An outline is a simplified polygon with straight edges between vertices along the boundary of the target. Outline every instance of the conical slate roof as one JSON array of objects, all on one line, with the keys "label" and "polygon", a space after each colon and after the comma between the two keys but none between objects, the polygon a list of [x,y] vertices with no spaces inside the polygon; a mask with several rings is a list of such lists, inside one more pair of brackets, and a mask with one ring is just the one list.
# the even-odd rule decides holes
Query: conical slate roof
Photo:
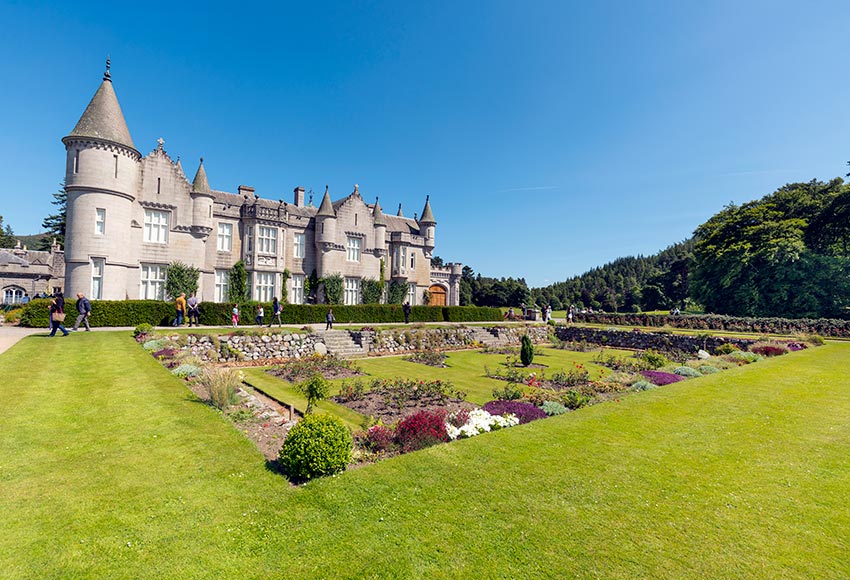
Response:
[{"label": "conical slate roof", "polygon": [[373,210],[373,222],[375,226],[386,226],[387,224],[383,213],[376,196],[376,201]]},{"label": "conical slate roof", "polygon": [[336,217],[332,202],[330,197],[328,187],[326,187],[325,193],[319,209],[316,215],[318,216],[331,217]]},{"label": "conical slate roof", "polygon": [[421,218],[419,219],[419,223],[432,224],[436,224],[431,208],[429,200],[429,196],[426,196],[426,200],[425,205],[423,209]]},{"label": "conical slate roof", "polygon": [[401,202],[399,205],[399,207],[397,213],[397,217],[403,217],[402,206]]},{"label": "conical slate roof", "polygon": [[135,149],[131,136],[109,76],[108,64],[104,79],[99,88],[91,100],[82,116],[73,130],[68,137],[91,137],[113,142]]},{"label": "conical slate roof", "polygon": [[193,191],[200,193],[211,193],[211,189],[209,185],[203,162],[203,158],[201,158],[199,167],[193,181]]}]

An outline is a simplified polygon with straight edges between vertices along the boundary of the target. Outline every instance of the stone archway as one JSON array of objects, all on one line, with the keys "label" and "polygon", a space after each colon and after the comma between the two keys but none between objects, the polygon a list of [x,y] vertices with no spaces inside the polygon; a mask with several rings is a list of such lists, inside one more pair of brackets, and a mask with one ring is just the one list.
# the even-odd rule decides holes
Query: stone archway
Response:
[{"label": "stone archway", "polygon": [[429,288],[430,297],[429,306],[447,306],[447,293],[446,289],[442,285],[436,284],[432,284]]}]

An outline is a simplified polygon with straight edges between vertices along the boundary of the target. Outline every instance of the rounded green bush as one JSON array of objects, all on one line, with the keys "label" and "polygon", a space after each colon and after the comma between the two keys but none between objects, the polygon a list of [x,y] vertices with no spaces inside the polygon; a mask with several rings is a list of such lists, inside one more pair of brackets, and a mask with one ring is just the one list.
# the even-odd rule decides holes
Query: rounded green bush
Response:
[{"label": "rounded green bush", "polygon": [[306,416],[290,430],[279,453],[279,462],[284,471],[290,478],[298,480],[307,480],[317,477],[330,475],[344,471],[351,459],[353,442],[351,433],[340,419],[327,415],[312,414]]},{"label": "rounded green bush", "polygon": [[645,380],[639,380],[632,385],[633,389],[637,391],[644,391],[649,390],[655,388],[655,385]]},{"label": "rounded green bush", "polygon": [[689,377],[697,377],[702,376],[700,372],[690,367],[684,366],[679,366],[674,369],[674,373],[680,376]]},{"label": "rounded green bush", "polygon": [[554,416],[563,414],[568,412],[568,408],[560,403],[555,401],[544,401],[541,407],[547,416]]},{"label": "rounded green bush", "polygon": [[153,333],[154,327],[147,323],[143,323],[135,327],[133,334],[134,337],[138,337],[141,335],[149,335]]},{"label": "rounded green bush", "polygon": [[710,365],[703,365],[699,367],[699,369],[700,373],[704,375],[709,374],[720,372],[720,369]]}]

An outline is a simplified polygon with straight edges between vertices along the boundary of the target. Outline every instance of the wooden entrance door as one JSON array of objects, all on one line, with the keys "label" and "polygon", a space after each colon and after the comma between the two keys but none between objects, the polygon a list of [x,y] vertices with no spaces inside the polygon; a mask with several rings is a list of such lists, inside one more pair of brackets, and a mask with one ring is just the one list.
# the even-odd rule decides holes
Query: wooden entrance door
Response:
[{"label": "wooden entrance door", "polygon": [[447,304],[446,297],[447,299],[446,290],[443,286],[435,284],[430,286],[429,290],[430,294],[430,300],[429,305],[434,306],[444,306]]}]

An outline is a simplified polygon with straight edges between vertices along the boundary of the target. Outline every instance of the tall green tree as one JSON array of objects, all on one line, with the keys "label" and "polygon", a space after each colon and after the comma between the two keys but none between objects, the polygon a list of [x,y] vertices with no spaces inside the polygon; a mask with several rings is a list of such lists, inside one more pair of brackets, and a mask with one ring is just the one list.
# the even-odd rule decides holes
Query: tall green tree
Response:
[{"label": "tall green tree", "polygon": [[166,267],[166,276],[165,291],[167,296],[171,298],[177,297],[183,292],[188,296],[197,291],[200,272],[197,268],[187,265],[179,261],[174,261]]},{"label": "tall green tree", "polygon": [[0,248],[13,248],[16,242],[14,234],[12,229],[10,225],[3,225],[3,217],[4,216],[0,215]]},{"label": "tall green tree", "polygon": [[65,243],[67,212],[67,194],[64,181],[57,192],[53,194],[53,201],[50,203],[58,208],[57,213],[49,215],[42,221],[42,226],[45,230],[46,235],[40,240],[38,250],[50,250],[52,243],[54,239],[64,247]]}]

